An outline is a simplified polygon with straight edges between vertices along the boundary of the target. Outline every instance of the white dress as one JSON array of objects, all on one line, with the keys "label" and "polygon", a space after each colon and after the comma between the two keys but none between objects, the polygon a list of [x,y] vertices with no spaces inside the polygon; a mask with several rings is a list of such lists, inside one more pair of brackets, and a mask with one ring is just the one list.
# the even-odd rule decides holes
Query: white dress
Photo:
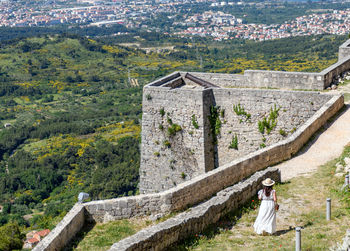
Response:
[{"label": "white dress", "polygon": [[275,190],[271,190],[270,196],[266,196],[262,189],[258,193],[258,194],[261,199],[261,203],[258,215],[254,224],[254,229],[257,234],[262,234],[263,232],[264,231],[268,233],[272,234],[276,232],[276,220],[275,203],[273,199],[273,196],[275,192]]}]

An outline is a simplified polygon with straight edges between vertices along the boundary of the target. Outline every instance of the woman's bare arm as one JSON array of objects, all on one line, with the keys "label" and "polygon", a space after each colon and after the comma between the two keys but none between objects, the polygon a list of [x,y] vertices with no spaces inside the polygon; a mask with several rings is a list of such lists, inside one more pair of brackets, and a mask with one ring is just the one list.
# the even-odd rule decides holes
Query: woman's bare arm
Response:
[{"label": "woman's bare arm", "polygon": [[276,191],[274,191],[273,194],[273,198],[275,203],[277,203],[277,198]]}]

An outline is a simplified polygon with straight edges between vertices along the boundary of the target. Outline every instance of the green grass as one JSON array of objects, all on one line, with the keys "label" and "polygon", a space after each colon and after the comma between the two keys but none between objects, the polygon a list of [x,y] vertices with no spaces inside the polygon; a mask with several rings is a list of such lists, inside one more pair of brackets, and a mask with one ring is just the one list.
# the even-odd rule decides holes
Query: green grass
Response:
[{"label": "green grass", "polygon": [[[341,242],[350,223],[350,191],[340,191],[344,178],[338,178],[334,176],[336,162],[342,162],[345,156],[350,156],[350,146],[347,146],[340,157],[320,167],[317,172],[309,176],[303,176],[275,186],[277,193],[280,206],[280,210],[277,214],[277,234],[272,236],[260,236],[255,233],[252,226],[256,218],[258,212],[258,208],[254,209],[255,201],[222,219],[214,226],[212,226],[202,233],[198,233],[176,246],[171,250],[282,250],[295,250],[295,227],[299,226],[303,227],[302,232],[302,250],[327,250],[338,242]],[[326,201],[328,197],[332,199],[332,219],[328,223],[325,219]]]},{"label": "green grass", "polygon": [[69,246],[64,250],[78,250],[87,251],[89,250],[93,251],[97,251],[108,250],[114,243],[135,233],[141,229],[146,226],[146,221],[142,219],[133,219],[131,220],[120,220],[102,224],[103,223],[98,223],[95,225],[89,225],[84,228],[73,240]]},{"label": "green grass", "polygon": [[349,102],[350,100],[350,93],[346,93],[342,94],[344,95],[344,102]]}]

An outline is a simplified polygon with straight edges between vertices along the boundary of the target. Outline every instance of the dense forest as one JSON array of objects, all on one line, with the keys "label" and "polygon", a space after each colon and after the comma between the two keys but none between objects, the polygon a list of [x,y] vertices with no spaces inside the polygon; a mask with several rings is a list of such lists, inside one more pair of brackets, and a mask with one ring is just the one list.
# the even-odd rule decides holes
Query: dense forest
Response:
[{"label": "dense forest", "polygon": [[[91,39],[81,35],[64,33],[55,35],[47,34],[25,38],[16,38],[0,43],[0,204],[2,208],[0,215],[0,232],[9,229],[19,229],[23,232],[33,229],[44,228],[52,228],[65,214],[77,200],[78,193],[82,191],[89,193],[92,199],[102,199],[137,194],[139,155],[142,89],[145,84],[159,77],[176,70],[236,73],[243,73],[244,69],[262,69],[308,71],[319,71],[337,60],[338,46],[347,39],[343,36],[324,36],[300,37],[262,42],[239,40],[235,41],[215,42],[202,38],[198,39],[174,38],[163,34],[149,33],[140,33],[136,36],[125,35]],[[146,53],[141,46],[152,44],[154,40],[158,46],[172,44],[174,49],[156,53]],[[130,41],[140,42],[140,48],[132,48],[119,46],[126,38]],[[23,238],[20,232],[16,238]]]}]

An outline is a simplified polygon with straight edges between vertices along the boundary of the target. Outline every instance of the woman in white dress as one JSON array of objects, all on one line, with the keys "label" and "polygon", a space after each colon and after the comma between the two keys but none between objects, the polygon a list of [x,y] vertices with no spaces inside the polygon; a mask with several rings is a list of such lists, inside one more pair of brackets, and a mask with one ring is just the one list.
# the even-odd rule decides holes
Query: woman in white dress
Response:
[{"label": "woman in white dress", "polygon": [[277,198],[275,190],[273,189],[274,181],[268,178],[262,182],[263,188],[258,193],[258,197],[261,202],[259,211],[258,216],[254,224],[254,229],[257,234],[261,234],[265,235],[268,234],[272,234],[276,232],[276,212]]}]

